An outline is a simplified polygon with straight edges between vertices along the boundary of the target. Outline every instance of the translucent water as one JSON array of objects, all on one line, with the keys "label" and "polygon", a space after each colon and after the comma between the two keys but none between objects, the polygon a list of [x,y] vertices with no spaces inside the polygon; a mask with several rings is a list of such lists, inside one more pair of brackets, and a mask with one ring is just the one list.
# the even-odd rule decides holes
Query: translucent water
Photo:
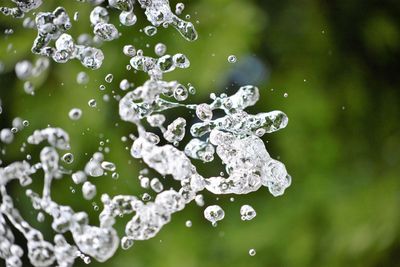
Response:
[{"label": "translucent water", "polygon": [[[135,124],[139,134],[123,140],[130,145],[130,156],[141,160],[162,177],[175,179],[181,186],[177,189],[166,189],[158,177],[149,178],[149,172],[143,170],[139,177],[140,187],[154,191],[153,197],[147,192],[139,196],[101,194],[101,205],[93,201],[92,206],[95,211],[99,210],[99,226],[90,225],[87,213],[56,203],[52,198],[52,183],[54,179],[71,179],[74,184],[80,186],[84,199],[92,201],[97,194],[97,188],[90,180],[110,173],[114,179],[118,179],[117,164],[106,160],[103,153],[96,152],[81,170],[70,171],[66,169],[79,155],[70,154],[69,135],[61,128],[50,127],[33,131],[26,143],[33,145],[44,144],[38,162],[17,161],[5,166],[0,165],[0,258],[4,259],[7,266],[17,267],[22,266],[23,249],[17,245],[9,223],[27,239],[27,255],[32,265],[39,267],[58,265],[65,267],[72,266],[78,257],[88,264],[91,258],[102,263],[114,255],[119,246],[123,249],[129,249],[137,241],[153,238],[170,221],[173,214],[184,209],[187,204],[194,200],[198,206],[205,206],[205,201],[201,192],[206,190],[216,195],[227,194],[247,194],[258,190],[264,186],[275,196],[281,196],[292,181],[283,163],[271,158],[261,137],[265,134],[274,132],[287,127],[288,117],[281,111],[251,114],[244,110],[256,104],[260,97],[259,88],[250,85],[241,87],[235,94],[212,95],[210,103],[188,104],[191,95],[197,90],[191,85],[186,86],[177,81],[164,81],[164,74],[175,70],[189,68],[191,63],[188,57],[181,53],[168,55],[166,46],[160,42],[154,49],[156,57],[145,56],[142,50],[128,44],[122,49],[132,69],[146,73],[149,78],[143,85],[135,86],[126,79],[119,81],[119,87],[125,95],[119,99],[119,113],[121,120]],[[59,64],[77,58],[86,68],[100,69],[105,56],[101,49],[91,46],[100,40],[111,41],[119,37],[118,27],[110,23],[110,10],[100,6],[105,0],[80,0],[95,5],[89,18],[93,28],[93,36],[85,34],[78,36],[76,41],[67,32],[73,24],[64,8],[60,7],[51,12],[37,12],[34,23],[27,20],[24,24],[27,28],[35,27],[38,33],[32,47],[32,52],[41,56],[35,63],[25,60],[15,65],[15,71],[19,79],[26,80],[39,75],[49,67],[49,57]],[[137,0],[150,23],[143,31],[149,36],[155,35],[159,26],[174,26],[186,40],[193,41],[198,37],[193,24],[179,18],[185,7],[181,2],[177,4],[173,13],[167,0]],[[52,229],[56,232],[53,242],[49,242],[20,215],[6,189],[7,183],[17,179],[22,187],[28,187],[35,173],[43,174],[43,190],[39,193],[26,188],[26,193],[38,214],[39,222],[50,217]],[[136,24],[135,0],[108,0],[109,7],[118,10],[121,24],[125,26]],[[0,13],[18,18],[42,5],[40,0],[13,0],[15,7],[0,7]],[[191,161],[212,162],[216,157],[220,157],[226,171],[211,177],[203,177]],[[0,141],[5,144],[12,143],[15,135],[24,128],[23,119],[17,119],[11,127],[0,130]],[[194,113],[198,121],[191,125],[182,117],[168,119],[161,112],[178,107]],[[209,205],[204,210],[204,217],[215,226],[226,216],[223,208],[217,205]],[[252,220],[257,214],[250,205],[243,205],[240,210],[241,220]],[[119,217],[129,217],[123,236],[117,234],[114,225]],[[83,114],[79,108],[72,108],[67,115],[72,120],[79,120]],[[77,84],[87,84],[90,78],[84,71],[76,76]],[[110,73],[103,78],[108,85],[114,81],[114,76]],[[88,100],[89,107],[97,108],[95,98]],[[64,234],[72,235],[73,245],[66,241]],[[227,60],[232,63],[236,62],[236,57],[232,55]],[[143,121],[147,122],[151,129],[145,129]],[[250,249],[249,254],[254,257],[256,250]],[[185,145],[183,151],[179,149],[180,142]],[[185,225],[191,228],[192,222],[188,220]],[[33,89],[28,85],[26,90],[33,93]],[[71,192],[80,189],[70,188]]]}]

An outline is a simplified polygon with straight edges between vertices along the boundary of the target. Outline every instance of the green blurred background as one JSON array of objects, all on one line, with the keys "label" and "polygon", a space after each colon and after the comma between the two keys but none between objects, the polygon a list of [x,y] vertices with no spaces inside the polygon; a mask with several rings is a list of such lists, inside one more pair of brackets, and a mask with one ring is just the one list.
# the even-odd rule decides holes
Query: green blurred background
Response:
[{"label": "green blurred background", "polygon": [[[14,72],[14,64],[23,59],[36,60],[29,50],[36,32],[21,27],[22,21],[0,16],[0,30],[14,28],[14,34],[0,37],[0,61],[5,65],[0,77],[0,93],[3,109],[0,119],[1,128],[10,127],[13,117],[28,119],[31,125],[18,134],[15,142],[5,148],[6,154],[1,156],[4,165],[16,160],[23,160],[28,152],[36,160],[41,148],[28,146],[23,154],[19,149],[23,141],[35,129],[49,125],[62,127],[69,132],[75,161],[68,168],[79,169],[99,147],[110,148],[105,158],[116,163],[120,177],[117,181],[108,176],[90,180],[98,186],[98,194],[94,202],[100,205],[100,193],[141,195],[145,191],[139,187],[138,173],[145,165],[131,158],[126,148],[132,144],[122,142],[121,137],[136,131],[134,125],[119,121],[117,103],[112,96],[125,94],[118,87],[120,79],[127,78],[137,86],[145,82],[145,75],[126,70],[129,59],[121,53],[123,45],[130,44],[143,49],[146,55],[154,55],[153,46],[163,41],[171,54],[182,52],[191,59],[190,69],[176,71],[165,76],[166,81],[176,79],[183,83],[193,83],[198,93],[187,100],[194,103],[207,102],[211,92],[232,94],[240,85],[253,84],[260,88],[261,100],[249,110],[253,113],[278,109],[287,113],[291,121],[286,129],[264,137],[270,154],[284,162],[294,181],[283,197],[273,198],[265,188],[247,196],[236,196],[232,203],[229,196],[217,198],[209,194],[205,195],[206,205],[217,203],[225,209],[226,217],[215,229],[203,217],[203,209],[192,203],[183,211],[175,215],[156,238],[145,242],[138,242],[128,251],[119,250],[111,260],[104,264],[92,263],[92,266],[140,267],[261,266],[307,267],[312,266],[400,266],[400,156],[400,2],[396,0],[279,0],[186,0],[184,15],[189,14],[200,35],[199,40],[193,43],[186,42],[173,28],[161,29],[155,37],[148,37],[139,30],[149,24],[137,5],[138,23],[132,27],[120,27],[122,38],[102,46],[106,57],[103,67],[96,71],[87,70],[76,61],[60,64],[52,63],[48,71],[33,81],[36,87],[35,96],[27,95]],[[91,224],[98,224],[98,212],[93,209],[94,204],[81,198],[81,189],[66,177],[54,183],[53,198],[59,202],[90,213]],[[80,33],[91,32],[88,16],[92,6],[70,1],[48,1],[40,10],[51,10],[61,3],[72,14],[79,10],[80,18],[69,32],[75,39]],[[18,184],[12,183],[9,189],[22,213],[33,225],[44,232],[49,241],[52,237],[49,217],[43,224],[36,221],[36,215]],[[240,220],[239,210],[242,204],[252,205],[257,210],[257,217],[248,223]],[[224,169],[218,164],[200,164],[198,168],[204,176],[215,175]],[[81,120],[74,122],[68,118],[69,109],[80,107],[84,111]],[[190,122],[194,115],[177,109],[166,114],[172,119],[182,115]],[[76,76],[83,70],[91,77],[88,85],[77,85]],[[42,178],[38,175],[31,187],[40,193]],[[114,75],[113,84],[106,84],[103,79],[109,72]],[[227,57],[233,53],[239,59],[236,64],[228,64]],[[90,108],[87,103],[90,98],[97,99],[97,109]],[[122,218],[117,227],[121,234],[128,218]],[[177,184],[163,179],[165,188]],[[186,219],[194,222],[191,228],[184,227]],[[111,96],[109,103],[102,100],[104,93]],[[252,257],[247,253],[253,247],[258,253]],[[111,20],[116,22],[118,13],[114,9]],[[23,238],[17,235],[19,244],[25,245]],[[105,91],[98,90],[101,84],[107,85]],[[77,267],[86,265],[77,260]]]}]

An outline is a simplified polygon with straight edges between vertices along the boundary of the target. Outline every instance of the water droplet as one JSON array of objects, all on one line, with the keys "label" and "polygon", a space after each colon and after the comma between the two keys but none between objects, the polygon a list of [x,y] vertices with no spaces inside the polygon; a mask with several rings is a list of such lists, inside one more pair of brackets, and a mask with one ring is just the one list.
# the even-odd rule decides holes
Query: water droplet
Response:
[{"label": "water droplet", "polygon": [[228,58],[228,62],[231,63],[236,63],[237,61],[237,59],[235,55],[230,55]]},{"label": "water droplet", "polygon": [[250,257],[251,256],[255,256],[256,254],[256,250],[254,249],[250,249],[249,252]]}]

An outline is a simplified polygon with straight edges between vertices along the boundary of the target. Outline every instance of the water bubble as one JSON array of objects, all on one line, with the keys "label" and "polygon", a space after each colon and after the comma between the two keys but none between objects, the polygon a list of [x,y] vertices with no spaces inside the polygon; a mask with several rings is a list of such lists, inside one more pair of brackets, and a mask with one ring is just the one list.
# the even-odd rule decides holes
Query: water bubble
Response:
[{"label": "water bubble", "polygon": [[119,38],[119,33],[117,29],[113,24],[105,23],[100,23],[96,24],[93,31],[95,35],[99,37],[101,40],[106,41],[111,41],[116,39]]},{"label": "water bubble", "polygon": [[90,16],[90,22],[94,25],[101,23],[108,23],[109,21],[109,16],[108,12],[106,8],[99,6],[97,6],[91,11]]},{"label": "water bubble", "polygon": [[188,68],[190,66],[190,62],[189,60],[184,54],[178,53],[173,56],[173,60],[176,67],[181,68]]},{"label": "water bubble", "polygon": [[188,220],[185,222],[185,226],[189,228],[192,227],[192,221]]},{"label": "water bubble", "polygon": [[151,200],[151,196],[147,193],[144,193],[142,196],[142,200],[146,202]]},{"label": "water bubble", "polygon": [[154,192],[159,193],[164,190],[163,185],[158,178],[153,178],[150,183],[150,186]]},{"label": "water bubble", "polygon": [[162,43],[158,43],[157,45],[156,43],[155,50],[155,54],[158,56],[162,56],[166,53],[167,49],[166,45]]},{"label": "water bubble", "polygon": [[108,83],[112,83],[113,79],[114,78],[112,74],[107,74],[105,78],[105,81]]},{"label": "water bubble", "polygon": [[30,81],[26,81],[24,84],[24,89],[25,93],[32,95],[34,95],[35,88],[33,84]]},{"label": "water bubble", "polygon": [[80,119],[82,115],[82,110],[78,108],[74,108],[69,111],[68,115],[71,120],[75,120],[75,121]]},{"label": "water bubble", "polygon": [[201,105],[197,105],[196,110],[196,115],[200,120],[204,121],[208,121],[212,119],[213,115],[212,109],[211,109],[210,105],[206,104],[199,104]]},{"label": "water bubble", "polygon": [[157,32],[157,28],[153,26],[147,26],[143,29],[144,31],[144,33],[148,36],[154,36]]},{"label": "water bubble", "polygon": [[223,219],[225,215],[225,213],[224,211],[220,206],[216,205],[210,205],[212,206],[208,206],[204,211],[204,217],[213,224]]},{"label": "water bubble", "polygon": [[[96,186],[91,183],[88,181],[87,181],[83,183],[82,188],[82,192],[83,196],[86,200],[90,200],[94,198],[96,196],[97,192]],[[94,206],[96,206],[95,204]]]},{"label": "water bubble", "polygon": [[44,214],[41,212],[40,211],[37,215],[37,221],[40,222],[44,222],[45,218]]},{"label": "water bubble", "polygon": [[228,62],[231,63],[236,63],[237,61],[237,59],[235,55],[230,55],[228,58]]},{"label": "water bubble", "polygon": [[240,209],[241,220],[242,219],[244,221],[252,220],[255,216],[256,218],[256,211],[249,205],[243,205]]},{"label": "water bubble", "polygon": [[11,129],[5,128],[0,131],[0,138],[1,142],[6,143],[4,144],[9,144],[13,142],[14,138],[14,134],[12,133]]},{"label": "water bubble", "polygon": [[183,3],[177,3],[176,5],[175,12],[177,15],[181,15],[185,7]]},{"label": "water bubble", "polygon": [[113,172],[116,170],[116,167],[114,163],[106,161],[104,161],[101,163],[101,167],[105,170]]},{"label": "water bubble", "polygon": [[125,45],[123,48],[123,52],[126,56],[133,57],[136,55],[136,50],[134,46],[130,45]]},{"label": "water bubble", "polygon": [[249,252],[250,257],[251,256],[255,256],[256,254],[256,250],[254,249],[250,249]]},{"label": "water bubble", "polygon": [[150,184],[150,179],[147,177],[142,177],[140,180],[140,184],[142,188],[146,189],[149,188]]},{"label": "water bubble", "polygon": [[73,163],[74,159],[74,157],[72,153],[67,153],[62,156],[62,160],[66,163],[69,164]]},{"label": "water bubble", "polygon": [[97,103],[95,99],[90,99],[88,102],[89,107],[92,107],[93,108],[97,106]]},{"label": "water bubble", "polygon": [[126,79],[124,79],[120,82],[119,87],[120,89],[124,91],[128,90],[130,88],[130,84],[128,80]]},{"label": "water bubble", "polygon": [[83,85],[88,84],[89,80],[89,77],[86,72],[79,72],[76,79],[77,83]]},{"label": "water bubble", "polygon": [[76,184],[80,184],[86,181],[87,180],[87,176],[86,176],[85,172],[81,171],[80,171],[73,173],[71,177],[74,183]]},{"label": "water bubble", "polygon": [[121,245],[122,249],[126,250],[133,246],[134,242],[133,239],[127,237],[123,237],[121,240]]},{"label": "water bubble", "polygon": [[137,19],[136,15],[132,12],[126,11],[122,11],[119,16],[119,19],[122,24],[126,26],[131,26],[137,23]]},{"label": "water bubble", "polygon": [[174,90],[173,92],[174,98],[178,101],[183,101],[187,99],[189,95],[188,96],[188,92],[187,88],[182,85],[179,84]]}]

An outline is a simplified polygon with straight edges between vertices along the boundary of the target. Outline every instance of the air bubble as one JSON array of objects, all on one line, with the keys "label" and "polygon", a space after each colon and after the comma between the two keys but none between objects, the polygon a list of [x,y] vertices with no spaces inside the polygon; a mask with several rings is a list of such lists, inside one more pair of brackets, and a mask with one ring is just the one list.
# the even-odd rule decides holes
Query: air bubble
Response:
[{"label": "air bubble", "polygon": [[249,252],[250,257],[251,256],[255,256],[256,254],[256,250],[254,249],[250,249]]},{"label": "air bubble", "polygon": [[236,63],[237,61],[237,59],[235,55],[230,55],[228,58],[228,62],[231,63]]},{"label": "air bubble", "polygon": [[74,109],[71,109],[69,113],[68,114],[68,115],[70,119],[75,121],[80,119],[82,115],[82,110],[77,108],[72,108]]},{"label": "air bubble", "polygon": [[74,159],[74,157],[72,153],[67,153],[62,156],[62,160],[66,163],[69,164],[73,163]]},{"label": "air bubble", "polygon": [[213,206],[208,206],[204,211],[204,217],[213,224],[221,220],[225,217],[225,213],[223,209],[220,206],[216,205],[211,205]]},{"label": "air bubble", "polygon": [[93,108],[97,106],[97,103],[95,99],[90,99],[88,102],[89,107],[92,107]]}]

